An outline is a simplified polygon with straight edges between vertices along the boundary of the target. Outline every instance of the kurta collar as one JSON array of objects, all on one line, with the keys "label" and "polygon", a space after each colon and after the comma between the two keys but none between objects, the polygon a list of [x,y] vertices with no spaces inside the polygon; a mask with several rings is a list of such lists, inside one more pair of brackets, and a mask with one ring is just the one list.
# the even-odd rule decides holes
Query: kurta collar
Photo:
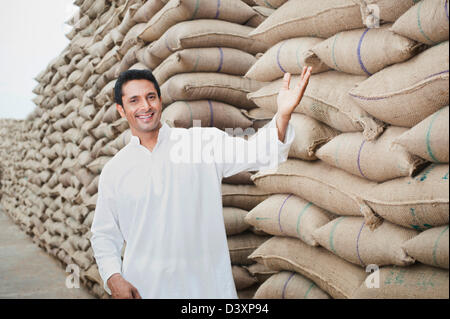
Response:
[{"label": "kurta collar", "polygon": [[[159,144],[166,139],[169,134],[170,130],[170,127],[164,122],[162,122],[162,126],[160,129],[158,136],[158,140],[156,144],[157,145]],[[130,144],[135,145],[141,145],[140,139],[138,136],[132,135],[131,134]]]}]

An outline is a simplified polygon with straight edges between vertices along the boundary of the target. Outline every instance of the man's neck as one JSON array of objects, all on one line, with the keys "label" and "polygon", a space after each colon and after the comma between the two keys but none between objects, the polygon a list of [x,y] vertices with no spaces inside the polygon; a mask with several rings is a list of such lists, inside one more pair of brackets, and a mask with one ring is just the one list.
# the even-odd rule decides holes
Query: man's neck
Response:
[{"label": "man's neck", "polygon": [[162,126],[161,122],[158,128],[150,132],[135,132],[137,131],[132,132],[132,134],[138,137],[139,137],[141,145],[145,147],[151,151],[152,152],[157,143],[160,130]]}]

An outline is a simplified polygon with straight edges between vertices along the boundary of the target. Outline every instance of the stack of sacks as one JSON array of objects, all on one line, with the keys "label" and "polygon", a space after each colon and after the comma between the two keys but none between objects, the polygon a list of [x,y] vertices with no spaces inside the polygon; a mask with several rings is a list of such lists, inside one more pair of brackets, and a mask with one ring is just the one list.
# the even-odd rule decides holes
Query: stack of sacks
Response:
[{"label": "stack of sacks", "polygon": [[[352,1],[311,1],[289,0],[282,5],[251,34],[252,38],[265,40],[272,46],[247,73],[246,77],[274,82],[248,95],[259,107],[275,112],[276,99],[284,71],[299,75],[304,64],[315,69],[302,101],[296,109],[291,121],[298,133],[301,127],[296,124],[296,115],[314,119],[335,133],[328,133],[327,140],[311,150],[312,158],[299,157],[291,148],[288,161],[280,166],[276,173],[258,173],[251,178],[260,189],[275,194],[250,211],[245,220],[255,227],[273,236],[249,257],[278,273],[259,287],[254,298],[304,298],[309,279],[332,298],[448,298],[448,225],[449,213],[448,160],[448,62],[448,1],[421,1],[415,5],[410,1],[361,1],[360,5]],[[380,268],[380,289],[369,289],[366,284],[366,267],[373,264]],[[381,26],[377,28],[362,28],[369,21],[368,4],[376,4],[380,9]],[[298,294],[286,294],[286,287],[295,286],[290,288]],[[333,17],[328,16],[328,9],[333,9]],[[295,284],[296,275],[303,279]]]}]

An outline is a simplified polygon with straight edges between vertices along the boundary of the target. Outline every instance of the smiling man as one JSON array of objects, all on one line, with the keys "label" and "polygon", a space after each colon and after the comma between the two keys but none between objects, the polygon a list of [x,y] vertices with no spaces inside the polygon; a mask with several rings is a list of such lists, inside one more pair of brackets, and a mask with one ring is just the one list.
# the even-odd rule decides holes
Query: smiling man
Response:
[{"label": "smiling man", "polygon": [[[267,167],[267,155],[279,163],[286,161],[295,133],[289,122],[292,112],[300,102],[309,80],[311,69],[305,68],[298,85],[289,89],[291,75],[286,73],[278,99],[278,111],[273,120],[248,140],[238,137],[233,137],[216,128],[172,128],[161,122],[162,106],[160,88],[149,70],[131,70],[120,74],[115,87],[115,99],[117,110],[129,123],[132,135],[130,142],[105,165],[100,176],[97,205],[91,229],[92,233],[91,242],[105,290],[115,298],[237,298],[232,272],[222,212],[221,182],[223,178],[234,175],[242,171],[254,171]],[[222,161],[218,155],[211,161],[174,161],[173,150],[182,144],[190,146],[190,153],[196,153],[195,144],[205,145],[205,139],[197,132],[202,132],[211,137],[208,149],[212,155],[222,154],[234,160]],[[249,154],[244,158],[236,159],[236,154]],[[125,241],[126,247],[122,262],[121,253]]]}]

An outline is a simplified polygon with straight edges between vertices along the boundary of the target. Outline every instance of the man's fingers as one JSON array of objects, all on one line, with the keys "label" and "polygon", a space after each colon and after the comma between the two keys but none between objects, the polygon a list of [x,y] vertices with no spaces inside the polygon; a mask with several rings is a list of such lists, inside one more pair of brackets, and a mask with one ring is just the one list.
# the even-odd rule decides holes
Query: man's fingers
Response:
[{"label": "man's fingers", "polygon": [[302,70],[301,76],[300,78],[302,81],[308,69],[305,65]]},{"label": "man's fingers", "polygon": [[312,67],[310,67],[308,68],[303,70],[304,74],[302,72],[302,77],[300,81],[299,81],[297,85],[297,89],[301,89],[306,87],[308,83],[311,76],[312,71]]},{"label": "man's fingers", "polygon": [[286,73],[284,74],[283,83],[283,89],[289,90],[290,83],[291,79],[291,75],[290,73]]}]

